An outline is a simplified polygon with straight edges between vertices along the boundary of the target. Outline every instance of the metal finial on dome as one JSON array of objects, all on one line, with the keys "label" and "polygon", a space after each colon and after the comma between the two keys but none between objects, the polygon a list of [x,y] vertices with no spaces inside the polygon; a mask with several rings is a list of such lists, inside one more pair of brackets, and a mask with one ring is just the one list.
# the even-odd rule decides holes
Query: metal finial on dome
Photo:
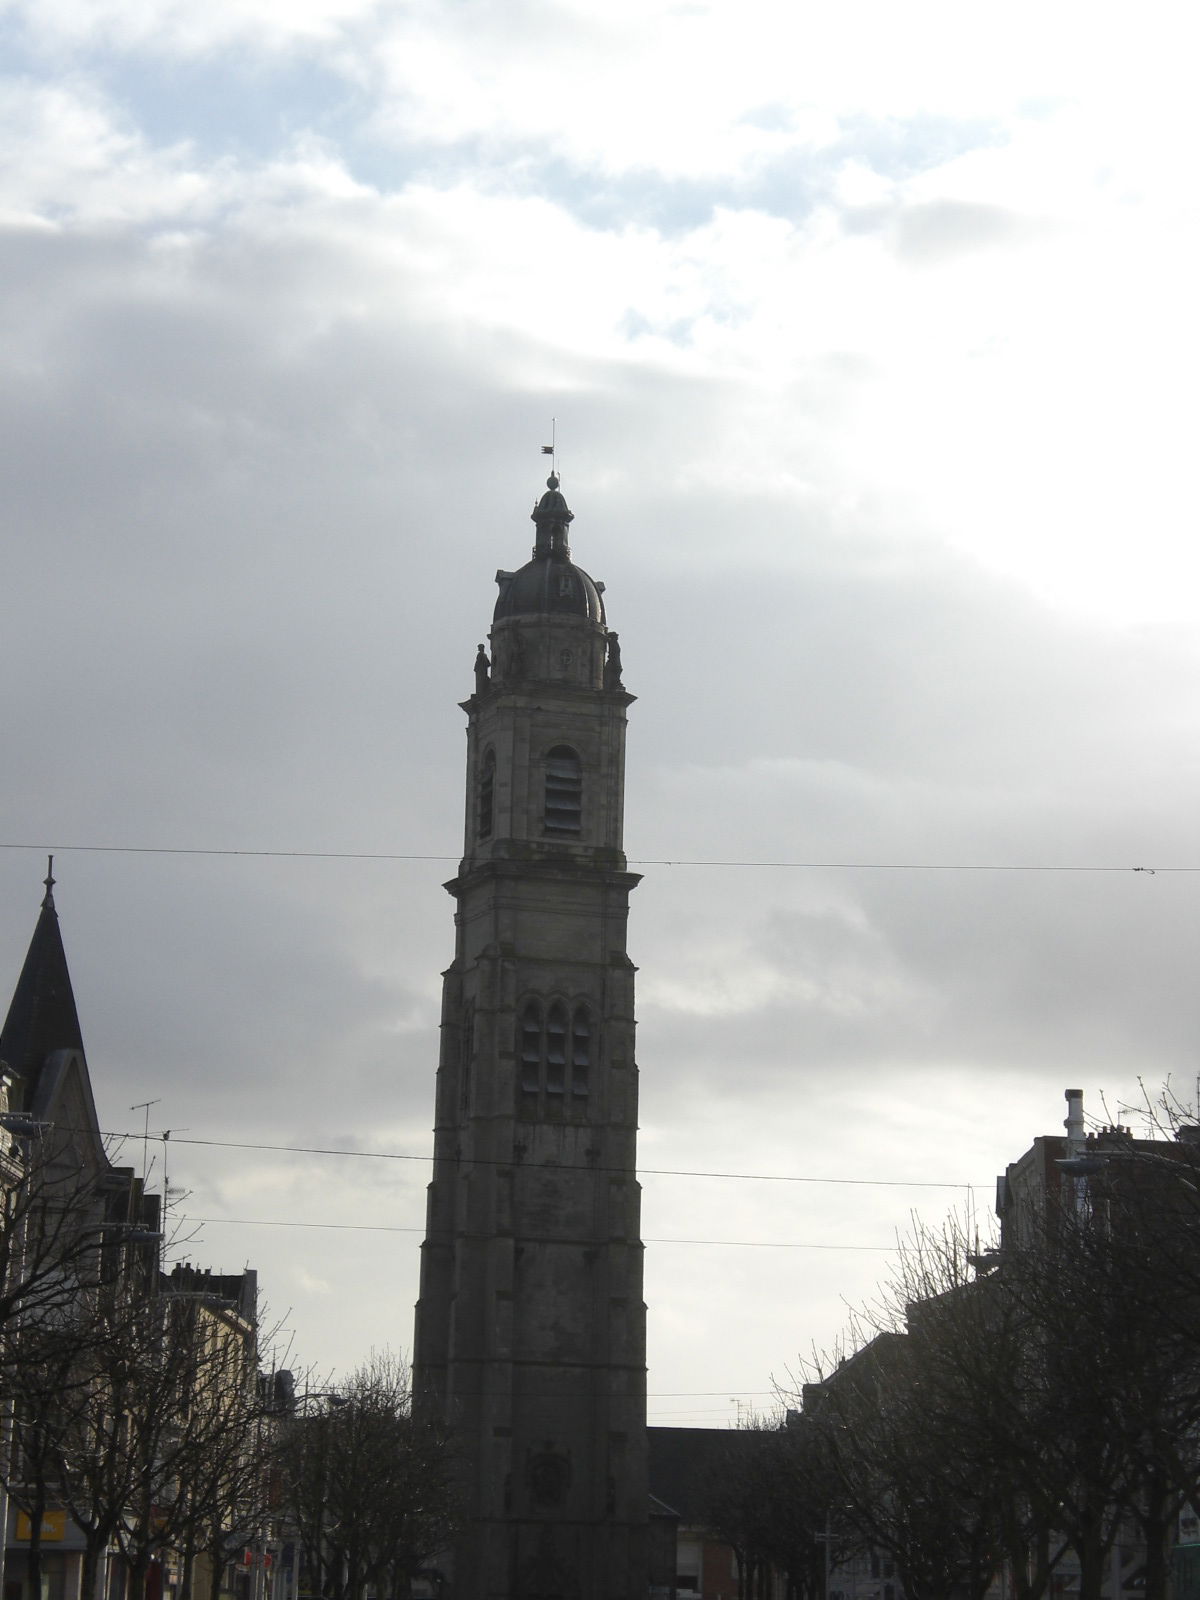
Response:
[{"label": "metal finial on dome", "polygon": [[42,904],[43,909],[54,909],[53,892],[55,881],[53,874],[53,856],[51,853],[48,857],[48,864],[47,877],[43,880],[46,891]]},{"label": "metal finial on dome", "polygon": [[535,507],[531,517],[538,529],[534,551],[535,559],[559,558],[569,560],[568,529],[574,515],[570,510],[560,489],[558,475],[553,472],[547,480],[547,488]]}]

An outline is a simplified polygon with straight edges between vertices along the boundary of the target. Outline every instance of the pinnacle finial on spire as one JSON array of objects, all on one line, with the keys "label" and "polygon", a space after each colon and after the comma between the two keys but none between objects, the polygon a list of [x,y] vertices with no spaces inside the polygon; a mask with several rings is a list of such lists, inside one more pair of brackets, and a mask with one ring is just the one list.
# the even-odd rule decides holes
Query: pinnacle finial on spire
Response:
[{"label": "pinnacle finial on spire", "polygon": [[48,859],[47,877],[43,880],[46,892],[42,904],[43,909],[54,910],[53,889],[56,881],[53,875],[53,855],[49,854]]},{"label": "pinnacle finial on spire", "polygon": [[574,518],[559,487],[560,480],[553,471],[547,480],[547,488],[530,515],[537,528],[534,556],[538,559],[555,557],[570,560],[570,552],[567,540],[569,524]]}]

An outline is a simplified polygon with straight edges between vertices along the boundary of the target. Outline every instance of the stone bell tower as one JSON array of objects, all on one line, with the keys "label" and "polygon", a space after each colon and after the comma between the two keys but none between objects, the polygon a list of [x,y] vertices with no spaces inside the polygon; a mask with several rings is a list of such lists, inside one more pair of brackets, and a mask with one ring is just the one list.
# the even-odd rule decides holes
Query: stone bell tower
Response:
[{"label": "stone bell tower", "polygon": [[567,533],[573,517],[553,475],[535,510],[534,558],[516,572],[501,571],[488,655],[480,645],[468,715],[465,850],[457,877],[445,886],[457,902],[455,959],[445,974],[435,1121],[435,1151],[416,1325],[414,1376],[418,1402],[438,1410],[452,1430],[463,1463],[465,1514],[446,1591],[457,1600],[644,1600],[647,1589],[645,1330],[636,1156],[637,1076],[634,1055],[634,968],[626,952],[627,899],[639,876],[627,872],[622,840],[626,708],[617,635],[607,628],[601,586],[572,562]]}]

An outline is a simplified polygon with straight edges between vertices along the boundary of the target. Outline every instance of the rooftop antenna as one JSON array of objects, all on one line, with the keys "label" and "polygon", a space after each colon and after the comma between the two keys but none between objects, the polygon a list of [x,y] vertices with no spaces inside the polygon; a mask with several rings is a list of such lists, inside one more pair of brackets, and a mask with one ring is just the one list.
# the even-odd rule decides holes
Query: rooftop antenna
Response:
[{"label": "rooftop antenna", "polygon": [[146,1102],[137,1103],[129,1107],[131,1111],[142,1109],[144,1113],[143,1156],[143,1162],[142,1181],[144,1186],[148,1178],[148,1138],[149,1110],[152,1105],[160,1103],[160,1099],[153,1099]]},{"label": "rooftop antenna", "polygon": [[171,1136],[171,1129],[161,1131],[162,1151],[162,1224],[165,1239],[166,1234],[167,1214],[171,1204],[171,1188],[169,1183],[168,1166],[168,1149]]}]

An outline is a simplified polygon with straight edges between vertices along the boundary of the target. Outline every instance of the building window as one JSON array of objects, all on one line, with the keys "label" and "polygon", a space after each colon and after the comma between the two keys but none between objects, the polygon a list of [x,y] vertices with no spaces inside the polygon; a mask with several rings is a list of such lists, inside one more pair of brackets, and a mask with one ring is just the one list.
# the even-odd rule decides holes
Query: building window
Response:
[{"label": "building window", "polygon": [[591,1024],[589,1010],[584,1006],[577,1006],[573,1014],[571,1036],[571,1091],[573,1096],[581,1099],[589,1093],[589,1072],[591,1057]]},{"label": "building window", "polygon": [[536,1096],[540,1088],[542,1049],[541,1008],[535,1001],[529,1001],[524,1008],[521,1019],[520,1068],[520,1087],[523,1094],[531,1093]]},{"label": "building window", "polygon": [[547,1017],[545,1039],[545,1088],[548,1096],[563,1096],[565,1089],[566,1072],[567,1016],[566,1009],[559,1001],[550,1007]]},{"label": "building window", "polygon": [[543,1118],[554,1121],[580,1119],[587,1111],[594,1038],[589,1008],[581,1004],[572,1007],[558,999],[545,1006],[531,998],[521,1008],[518,1019],[518,1105],[520,1114],[527,1119]]},{"label": "building window", "polygon": [[577,754],[567,746],[557,746],[549,751],[546,760],[544,824],[547,833],[579,835],[581,829],[582,799],[582,777],[580,760]]},{"label": "building window", "polygon": [[492,835],[494,815],[495,770],[496,764],[494,751],[489,749],[485,755],[479,785],[478,798],[477,835],[480,840],[489,839]]}]

